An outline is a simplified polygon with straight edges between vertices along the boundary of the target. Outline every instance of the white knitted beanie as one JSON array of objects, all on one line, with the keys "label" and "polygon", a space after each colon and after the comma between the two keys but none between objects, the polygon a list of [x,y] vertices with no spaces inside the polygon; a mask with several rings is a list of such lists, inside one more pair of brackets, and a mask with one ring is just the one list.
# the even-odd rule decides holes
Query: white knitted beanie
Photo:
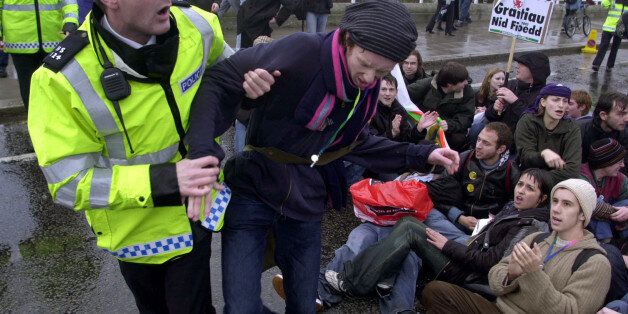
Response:
[{"label": "white knitted beanie", "polygon": [[595,190],[590,183],[584,180],[580,179],[567,179],[556,184],[553,188],[551,192],[552,199],[555,192],[559,188],[563,188],[568,190],[572,192],[576,197],[580,205],[580,207],[585,217],[584,226],[586,227],[589,223],[594,209],[595,209],[597,201],[597,196]]}]

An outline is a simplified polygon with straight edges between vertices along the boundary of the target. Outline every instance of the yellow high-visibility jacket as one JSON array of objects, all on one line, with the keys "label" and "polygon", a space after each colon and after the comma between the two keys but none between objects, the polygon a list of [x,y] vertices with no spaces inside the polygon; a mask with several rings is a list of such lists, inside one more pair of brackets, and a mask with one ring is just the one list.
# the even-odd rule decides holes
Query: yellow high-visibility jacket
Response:
[{"label": "yellow high-visibility jacket", "polygon": [[0,0],[0,35],[5,43],[5,52],[9,53],[28,54],[35,53],[41,49],[46,52],[50,52],[64,37],[62,30],[65,23],[72,23],[78,25],[78,6],[76,0]]},{"label": "yellow high-visibility jacket", "polygon": [[[55,202],[78,211],[84,211],[89,224],[97,237],[97,245],[122,260],[137,263],[160,264],[174,257],[191,251],[193,245],[191,227],[184,207],[179,199],[171,206],[161,206],[153,194],[156,178],[150,174],[158,165],[182,160],[179,148],[180,138],[170,106],[175,106],[179,111],[183,128],[187,130],[191,104],[199,87],[203,72],[212,65],[230,55],[233,51],[225,44],[217,16],[194,7],[172,7],[171,12],[179,32],[178,55],[168,84],[150,83],[130,79],[131,95],[118,102],[132,148],[126,139],[121,122],[112,103],[105,95],[100,80],[103,68],[94,48],[94,36],[98,36],[108,58],[116,67],[129,73],[130,69],[107,45],[101,36],[91,31],[90,16],[74,36],[87,37],[90,41],[57,72],[44,65],[34,73],[31,85],[28,127],[38,161],[47,180],[49,189]],[[67,48],[64,40],[48,57],[63,60]]]}]

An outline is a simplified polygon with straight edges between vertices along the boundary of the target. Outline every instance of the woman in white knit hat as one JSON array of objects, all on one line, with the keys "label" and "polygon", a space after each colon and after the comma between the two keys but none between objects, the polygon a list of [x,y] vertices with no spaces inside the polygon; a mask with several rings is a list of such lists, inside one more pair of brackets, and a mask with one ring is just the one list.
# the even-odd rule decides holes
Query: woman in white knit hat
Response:
[{"label": "woman in white knit hat", "polygon": [[[539,237],[538,233],[529,236],[515,246],[512,253],[492,268],[489,274],[489,285],[498,297],[495,304],[478,295],[459,287],[442,282],[433,282],[426,287],[423,293],[424,300],[431,300],[425,305],[430,313],[594,313],[602,306],[609,287],[611,274],[610,265],[604,251],[597,243],[592,233],[585,229],[590,220],[596,204],[596,194],[594,189],[587,181],[579,179],[569,179],[558,183],[552,190],[551,199],[550,221],[553,232],[548,235]],[[582,261],[583,251],[592,252]]]}]

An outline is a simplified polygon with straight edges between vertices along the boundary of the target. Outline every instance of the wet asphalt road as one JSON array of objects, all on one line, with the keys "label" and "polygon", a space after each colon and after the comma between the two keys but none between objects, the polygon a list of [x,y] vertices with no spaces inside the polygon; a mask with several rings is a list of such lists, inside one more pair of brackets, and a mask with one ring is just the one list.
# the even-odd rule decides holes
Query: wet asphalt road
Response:
[{"label": "wet asphalt road", "polygon": [[[117,261],[95,247],[95,240],[82,215],[56,205],[52,203],[43,177],[33,157],[24,117],[14,117],[0,122],[0,201],[0,311],[22,313],[49,312],[137,313],[133,299],[117,269]],[[593,73],[588,68],[594,56],[586,55],[550,56],[553,71],[548,82],[559,82],[576,89],[591,90],[595,99],[601,91],[614,90],[626,92],[628,84],[628,49],[621,49],[618,58],[618,63],[612,71],[601,69],[599,73]],[[358,224],[351,210],[327,212],[323,222],[323,239],[322,264],[333,257],[333,250],[342,245],[351,229]],[[218,234],[213,240],[212,279],[213,300],[220,312],[222,307],[220,283],[220,240]],[[283,302],[274,293],[270,284],[270,276],[278,270],[273,268],[264,274],[262,284],[262,299],[274,311],[283,312]],[[372,298],[349,301],[328,312],[377,312],[377,301]],[[480,82],[487,69],[496,66],[505,67],[505,60],[495,60],[497,63],[468,66],[473,82]],[[227,134],[225,146],[231,145]]]}]

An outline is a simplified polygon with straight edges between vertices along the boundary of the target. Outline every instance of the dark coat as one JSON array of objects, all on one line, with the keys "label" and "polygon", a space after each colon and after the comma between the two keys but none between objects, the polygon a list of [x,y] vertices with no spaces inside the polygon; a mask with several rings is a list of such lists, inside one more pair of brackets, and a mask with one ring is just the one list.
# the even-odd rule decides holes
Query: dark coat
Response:
[{"label": "dark coat", "polygon": [[306,13],[307,12],[311,12],[317,14],[330,14],[331,12],[331,8],[333,7],[333,3],[332,0],[301,0],[299,1],[304,1],[304,5]]},{"label": "dark coat", "polygon": [[253,40],[259,36],[270,36],[272,32],[272,28],[268,24],[273,17],[276,17],[277,24],[280,26],[289,18],[291,11],[287,8],[291,5],[290,0],[248,0],[239,8],[237,15],[237,33],[244,33]]},{"label": "dark coat", "polygon": [[[582,141],[582,163],[588,163],[588,156],[591,144],[597,140],[605,138],[612,138],[618,141],[624,148],[628,148],[628,136],[626,133],[628,129],[621,131],[617,131],[605,132],[601,127],[599,118],[595,118],[591,119],[586,119],[577,121],[581,131]],[[628,165],[628,154],[626,154],[624,160],[626,165]],[[626,166],[621,170],[625,175],[626,171]]]},{"label": "dark coat", "polygon": [[[419,135],[411,118],[401,104],[395,99],[390,108],[378,102],[378,107],[376,115],[370,123],[370,127],[371,133],[380,136],[386,137],[392,140],[402,142],[412,142],[416,143],[420,140]],[[394,138],[392,136],[392,122],[396,115],[400,115],[402,118],[400,125],[400,132],[398,136]]]},{"label": "dark coat", "polygon": [[474,274],[478,283],[487,283],[488,271],[511,251],[513,246],[526,236],[535,232],[548,230],[549,212],[548,208],[536,208],[518,212],[512,202],[507,204],[491,223],[484,227],[480,233],[474,237],[467,246],[454,241],[447,241],[441,252],[452,260],[439,275],[439,279],[458,284],[464,283],[468,276]]},{"label": "dark coat", "polygon": [[550,73],[550,67],[549,62],[546,56],[542,56],[537,52],[523,53],[514,60],[524,64],[529,68],[533,78],[532,84],[527,83],[517,80],[511,80],[507,83],[506,87],[512,91],[519,99],[513,103],[506,105],[501,115],[498,115],[493,106],[487,106],[485,116],[489,122],[499,121],[507,124],[514,134],[518,122],[524,112],[533,106],[536,98],[541,90],[546,84],[546,80]]},{"label": "dark coat", "polygon": [[474,105],[475,93],[470,85],[465,86],[463,91],[445,94],[436,84],[436,77],[427,77],[416,82],[407,87],[410,98],[423,112],[430,111],[437,111],[440,117],[447,121],[448,127],[446,134],[461,133],[466,133],[472,122],[475,109]]}]

